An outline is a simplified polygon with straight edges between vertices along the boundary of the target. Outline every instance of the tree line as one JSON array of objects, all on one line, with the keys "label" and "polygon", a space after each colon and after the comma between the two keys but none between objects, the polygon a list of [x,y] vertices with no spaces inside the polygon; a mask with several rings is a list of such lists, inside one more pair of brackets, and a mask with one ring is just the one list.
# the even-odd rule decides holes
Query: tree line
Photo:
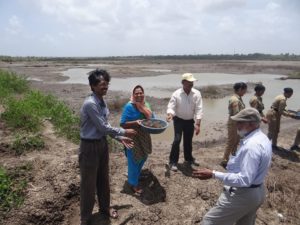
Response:
[{"label": "tree line", "polygon": [[292,54],[288,53],[276,54],[250,53],[252,54],[209,54],[177,55],[151,55],[129,56],[119,56],[97,57],[48,57],[26,56],[10,56],[0,55],[0,61],[7,62],[32,61],[66,61],[70,62],[101,60],[134,60],[151,59],[149,60],[161,59],[166,60],[171,59],[194,60],[257,60],[292,61],[300,61],[300,55]]}]

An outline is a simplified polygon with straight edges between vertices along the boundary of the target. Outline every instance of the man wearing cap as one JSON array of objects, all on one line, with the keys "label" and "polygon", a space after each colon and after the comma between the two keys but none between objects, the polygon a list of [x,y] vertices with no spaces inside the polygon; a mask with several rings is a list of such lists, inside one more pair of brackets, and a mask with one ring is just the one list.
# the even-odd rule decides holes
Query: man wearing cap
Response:
[{"label": "man wearing cap", "polygon": [[293,89],[291,88],[284,88],[284,93],[280,95],[277,96],[272,104],[271,109],[269,109],[266,116],[269,123],[268,130],[268,136],[271,141],[272,139],[272,144],[273,148],[277,148],[277,143],[278,135],[280,131],[280,124],[281,116],[283,115],[288,117],[292,117],[295,115],[293,114],[288,112],[286,108],[287,104],[286,103],[288,98],[290,98],[293,94]]},{"label": "man wearing cap", "polygon": [[200,127],[202,115],[202,97],[200,92],[193,87],[193,82],[197,80],[194,78],[193,74],[189,73],[182,74],[182,88],[175,91],[172,95],[167,108],[167,120],[169,123],[173,118],[174,130],[174,134],[175,134],[169,158],[169,166],[172,171],[177,171],[177,165],[179,158],[180,144],[183,133],[183,140],[184,156],[185,162],[192,166],[197,166],[199,165],[195,160],[192,155],[192,140],[194,133],[197,135],[200,133]]},{"label": "man wearing cap", "polygon": [[260,130],[260,121],[261,119],[258,111],[253,108],[247,108],[242,110],[237,114],[231,117],[232,120],[236,121],[238,134],[241,138],[240,145],[235,155],[231,155],[227,167],[227,171],[226,173],[208,169],[198,169],[193,172],[193,176],[204,180],[212,178],[218,179],[224,183],[223,191],[214,207],[207,212],[202,221],[201,225],[234,225],[255,225],[256,212],[265,199],[264,180],[271,162],[272,154],[272,148],[271,143],[267,136]]}]

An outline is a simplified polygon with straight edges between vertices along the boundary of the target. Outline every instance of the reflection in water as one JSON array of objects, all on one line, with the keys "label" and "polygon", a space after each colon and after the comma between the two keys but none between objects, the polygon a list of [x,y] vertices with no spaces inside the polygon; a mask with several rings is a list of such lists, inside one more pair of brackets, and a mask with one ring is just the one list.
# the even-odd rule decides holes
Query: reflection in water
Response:
[{"label": "reflection in water", "polygon": [[[288,108],[296,110],[300,108],[299,100],[300,98],[300,93],[298,90],[300,86],[300,80],[278,80],[283,75],[259,74],[252,74],[240,75],[232,74],[210,73],[194,73],[195,77],[199,80],[195,82],[195,86],[200,86],[200,92],[201,90],[201,86],[227,84],[233,85],[236,82],[262,82],[266,88],[266,90],[263,99],[265,106],[265,112],[270,106],[276,96],[282,93],[284,87],[292,87],[294,90],[294,94],[287,102]],[[133,77],[124,79],[120,78],[112,78],[110,90],[115,91],[126,91],[130,92],[135,85],[142,84],[148,96],[152,96],[160,98],[169,98],[174,91],[181,86],[181,74],[168,74],[170,75],[165,75],[145,77]],[[208,129],[209,134],[209,129],[215,128],[211,126],[221,122],[222,123],[227,122],[228,114],[227,108],[229,96],[219,99],[203,99],[204,113],[204,117],[202,121],[202,128]],[[70,69],[64,72],[64,75],[71,78],[61,83],[73,83],[88,84],[87,75],[86,75],[91,69],[75,68],[77,69]],[[170,140],[174,137],[172,136],[173,130],[172,123],[169,127],[161,136],[156,138],[163,140],[169,139]],[[243,98],[246,106],[249,106],[249,101],[255,90],[250,90]],[[202,134],[201,134],[200,140],[206,137]],[[165,114],[159,117],[164,118]]]}]

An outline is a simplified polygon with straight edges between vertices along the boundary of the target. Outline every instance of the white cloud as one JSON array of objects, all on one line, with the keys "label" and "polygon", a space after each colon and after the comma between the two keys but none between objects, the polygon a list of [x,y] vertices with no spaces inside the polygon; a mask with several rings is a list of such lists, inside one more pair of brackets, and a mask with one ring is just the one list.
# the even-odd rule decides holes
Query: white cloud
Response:
[{"label": "white cloud", "polygon": [[280,5],[277,3],[273,2],[269,2],[266,7],[267,10],[272,10],[270,11],[275,10],[280,8]]},{"label": "white cloud", "polygon": [[[200,6],[203,7],[203,10],[216,11],[222,11],[230,9],[243,7],[246,5],[247,1],[248,0],[211,0],[207,1],[199,1]],[[194,0],[196,1],[198,0]]]},{"label": "white cloud", "polygon": [[75,40],[76,39],[74,34],[73,33],[65,32],[59,32],[59,37],[63,38],[61,39],[70,40]]},{"label": "white cloud", "polygon": [[49,34],[45,34],[41,39],[41,41],[47,44],[53,45],[57,45],[58,44],[58,40],[56,38]]},{"label": "white cloud", "polygon": [[[300,52],[299,44],[300,32],[299,0],[272,0],[171,0],[17,0],[23,2],[24,7],[17,8],[29,11],[30,18],[22,18],[20,13],[10,23],[10,33],[21,32],[17,37],[22,41],[26,32],[33,36],[32,40],[38,40],[41,51],[58,51],[65,55],[71,54],[100,55],[173,54],[181,54],[231,53],[234,45],[242,52],[247,52],[271,50],[276,53],[281,45],[289,49],[295,49],[295,52]],[[31,25],[33,20],[36,26]],[[57,47],[51,49],[51,45]]]},{"label": "white cloud", "polygon": [[[153,32],[154,30],[160,33],[163,31],[170,32],[182,31],[182,28],[189,29],[193,31],[201,30],[200,25],[204,15],[212,10],[227,10],[232,8],[241,7],[245,5],[246,0],[212,0],[208,1],[190,0],[186,1],[160,0],[105,0],[107,1],[93,0],[82,1],[74,0],[41,0],[43,1],[34,0],[36,4],[40,7],[41,11],[56,18],[61,22],[71,26],[78,26],[83,30],[95,31],[100,30],[112,35],[116,34],[126,36],[133,36],[132,33],[139,34],[141,30]],[[197,23],[198,26],[192,26],[193,23]]]},{"label": "white cloud", "polygon": [[221,19],[218,25],[218,27],[219,27],[221,31],[227,32],[231,32],[233,31],[235,27],[235,23],[233,19],[231,17],[227,16],[222,18]]},{"label": "white cloud", "polygon": [[23,27],[21,22],[19,18],[15,15],[13,15],[13,16],[9,18],[8,24],[8,28],[7,26],[6,30],[9,34],[16,35],[22,32]]}]

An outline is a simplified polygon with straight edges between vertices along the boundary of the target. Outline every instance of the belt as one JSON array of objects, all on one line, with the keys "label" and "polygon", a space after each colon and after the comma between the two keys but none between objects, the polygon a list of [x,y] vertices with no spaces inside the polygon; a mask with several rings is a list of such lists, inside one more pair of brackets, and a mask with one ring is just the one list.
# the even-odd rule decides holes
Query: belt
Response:
[{"label": "belt", "polygon": [[272,109],[277,112],[278,112],[278,109],[277,109],[273,107],[270,108]]},{"label": "belt", "polygon": [[237,189],[242,188],[256,188],[261,186],[263,184],[253,184],[248,187],[234,187],[228,186],[224,187],[226,186],[223,187],[223,191],[228,191],[230,194],[235,192]]},{"label": "belt", "polygon": [[249,188],[256,188],[261,186],[263,184],[253,184],[248,187]]},{"label": "belt", "polygon": [[188,122],[194,122],[194,119],[190,119],[186,120],[181,118],[177,116],[174,116],[173,120],[176,120]]},{"label": "belt", "polygon": [[97,142],[101,142],[103,140],[101,139],[89,139],[81,138],[81,141],[93,143]]}]

